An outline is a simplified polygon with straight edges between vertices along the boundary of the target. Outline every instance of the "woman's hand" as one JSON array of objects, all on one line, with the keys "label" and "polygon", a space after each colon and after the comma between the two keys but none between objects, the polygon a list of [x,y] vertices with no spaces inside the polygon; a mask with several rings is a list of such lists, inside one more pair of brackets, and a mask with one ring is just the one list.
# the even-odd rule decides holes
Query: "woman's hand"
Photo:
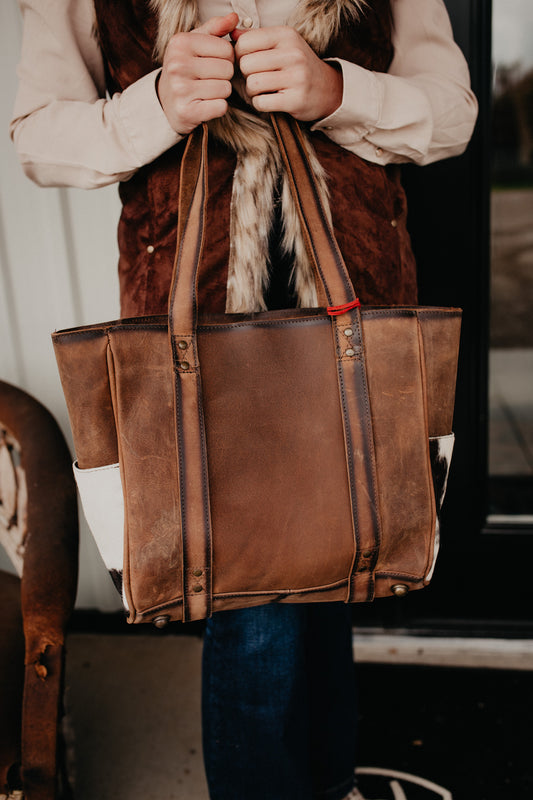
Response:
[{"label": "woman's hand", "polygon": [[160,102],[170,124],[175,131],[184,135],[189,133],[200,123],[224,115],[227,110],[227,100],[232,90],[231,81],[234,70],[234,48],[230,42],[221,38],[233,31],[238,22],[238,15],[233,13],[223,17],[214,17],[192,32],[174,34],[166,49],[157,88]]},{"label": "woman's hand", "polygon": [[313,121],[329,116],[342,103],[343,81],[341,71],[319,58],[300,35],[291,27],[271,27],[247,31],[235,30],[231,37],[236,41],[235,54],[241,72],[246,80],[246,90],[255,109],[262,112],[287,112],[300,121]]}]

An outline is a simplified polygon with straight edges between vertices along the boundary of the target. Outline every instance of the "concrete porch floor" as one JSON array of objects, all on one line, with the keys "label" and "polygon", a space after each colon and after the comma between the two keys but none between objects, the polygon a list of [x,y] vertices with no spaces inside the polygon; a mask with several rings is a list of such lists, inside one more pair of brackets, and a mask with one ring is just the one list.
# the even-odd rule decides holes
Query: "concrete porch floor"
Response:
[{"label": "concrete porch floor", "polygon": [[105,635],[85,634],[70,634],[67,645],[66,696],[68,736],[72,737],[73,761],[70,768],[74,775],[74,793],[77,800],[209,800],[202,759],[200,708],[200,676],[202,641],[197,637],[140,635]]},{"label": "concrete porch floor", "polygon": [[[195,636],[114,635],[73,632],[68,639],[66,697],[75,783],[75,800],[209,800],[203,769],[200,714],[201,639]],[[533,670],[533,640],[451,639],[356,632],[354,651],[358,662],[454,666]]]}]

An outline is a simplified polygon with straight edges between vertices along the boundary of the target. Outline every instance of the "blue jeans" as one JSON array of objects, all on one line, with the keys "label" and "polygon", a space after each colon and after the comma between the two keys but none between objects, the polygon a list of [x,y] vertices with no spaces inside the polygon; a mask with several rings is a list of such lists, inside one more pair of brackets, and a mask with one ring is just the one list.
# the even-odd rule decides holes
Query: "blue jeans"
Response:
[{"label": "blue jeans", "polygon": [[351,645],[351,608],[341,603],[309,604],[268,605],[244,610],[218,612],[207,622],[203,661],[203,722],[204,756],[211,800],[342,800],[354,785],[356,715],[355,684]]}]

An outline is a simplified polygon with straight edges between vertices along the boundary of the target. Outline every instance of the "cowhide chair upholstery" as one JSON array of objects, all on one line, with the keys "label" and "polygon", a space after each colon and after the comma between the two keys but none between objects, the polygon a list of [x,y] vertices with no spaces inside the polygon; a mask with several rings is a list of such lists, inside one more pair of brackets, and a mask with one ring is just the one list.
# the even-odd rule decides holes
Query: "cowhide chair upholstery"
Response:
[{"label": "cowhide chair upholstery", "polygon": [[0,798],[23,798],[27,800],[54,800],[70,796],[64,777],[59,733],[62,711],[65,630],[74,605],[77,582],[78,544],[77,504],[69,451],[55,420],[43,406],[23,391],[0,380],[0,539],[20,577],[0,570]]}]

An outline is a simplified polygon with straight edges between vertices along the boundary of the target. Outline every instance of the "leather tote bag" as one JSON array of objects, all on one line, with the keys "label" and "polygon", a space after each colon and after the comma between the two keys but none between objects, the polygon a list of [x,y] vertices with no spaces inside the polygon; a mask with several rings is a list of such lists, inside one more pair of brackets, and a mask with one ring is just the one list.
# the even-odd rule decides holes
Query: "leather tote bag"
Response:
[{"label": "leather tote bag", "polygon": [[275,115],[273,123],[292,186],[315,275],[320,307],[235,315],[202,316],[196,304],[197,270],[208,229],[206,217],[207,137],[205,127],[191,133],[182,163],[177,248],[167,316],[126,319],[54,333],[53,340],[73,432],[77,460],[75,471],[87,519],[107,565],[121,591],[130,623],[200,620],[216,611],[274,602],[365,601],[421,588],[430,581],[438,548],[438,507],[444,492],[453,439],[452,422],[461,312],[457,309],[416,307],[360,307],[317,193],[300,130],[291,118]]}]

